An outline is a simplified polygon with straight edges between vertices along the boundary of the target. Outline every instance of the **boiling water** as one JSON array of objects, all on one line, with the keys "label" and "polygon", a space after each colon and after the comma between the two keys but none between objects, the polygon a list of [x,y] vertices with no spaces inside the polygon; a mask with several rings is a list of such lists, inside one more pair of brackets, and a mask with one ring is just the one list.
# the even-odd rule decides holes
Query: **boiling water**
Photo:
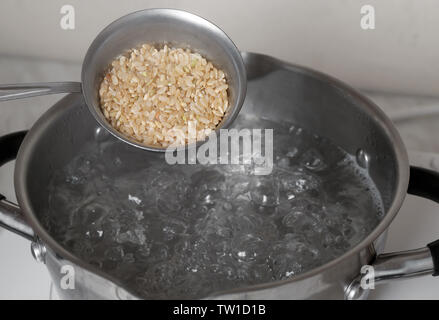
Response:
[{"label": "boiling water", "polygon": [[53,237],[76,255],[119,279],[133,292],[144,298],[199,298],[218,291],[288,278],[321,265],[339,256],[361,240],[377,225],[383,213],[380,197],[366,170],[357,166],[354,158],[327,140],[294,126],[262,120],[251,121],[242,117],[237,122],[238,127],[274,128],[274,167],[271,175],[253,175],[253,165],[167,165],[162,154],[140,152],[100,132],[64,169],[55,174],[50,184],[49,214],[45,223]]}]

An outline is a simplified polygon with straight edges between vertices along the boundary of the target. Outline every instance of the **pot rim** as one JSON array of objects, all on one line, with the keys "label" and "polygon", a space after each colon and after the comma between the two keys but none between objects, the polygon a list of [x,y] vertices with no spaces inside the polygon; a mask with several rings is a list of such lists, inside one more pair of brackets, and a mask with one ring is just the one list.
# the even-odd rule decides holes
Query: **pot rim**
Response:
[{"label": "pot rim", "polygon": [[[356,255],[362,250],[371,245],[388,227],[398,212],[405,198],[409,179],[409,163],[406,149],[398,132],[391,121],[375,103],[345,83],[331,76],[312,69],[285,62],[267,55],[243,52],[244,61],[252,58],[264,60],[264,63],[270,63],[274,69],[283,69],[300,73],[317,78],[342,91],[347,95],[362,103],[374,120],[379,123],[393,143],[394,150],[396,157],[396,184],[395,195],[388,210],[380,222],[369,235],[349,250],[340,256],[318,267],[285,280],[281,280],[222,291],[213,293],[204,298],[212,298],[222,295],[253,291],[263,290],[282,286],[315,276],[325,270],[333,267],[351,256]],[[15,190],[18,202],[24,213],[26,219],[38,237],[54,252],[72,263],[112,282],[136,297],[138,296],[125,287],[119,280],[80,259],[65,249],[54,239],[50,235],[40,223],[35,214],[29,197],[27,193],[26,180],[28,173],[28,162],[34,150],[35,143],[53,119],[61,114],[60,110],[64,108],[65,104],[78,98],[82,94],[69,94],[54,105],[39,118],[26,136],[18,153],[14,173]]]}]

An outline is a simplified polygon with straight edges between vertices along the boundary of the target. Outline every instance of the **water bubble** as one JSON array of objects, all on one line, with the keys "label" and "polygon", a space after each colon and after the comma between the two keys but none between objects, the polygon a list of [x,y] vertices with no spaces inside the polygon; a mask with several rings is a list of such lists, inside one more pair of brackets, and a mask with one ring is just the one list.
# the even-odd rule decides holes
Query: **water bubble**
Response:
[{"label": "water bubble", "polygon": [[326,164],[324,163],[322,155],[316,150],[314,149],[310,149],[303,154],[301,160],[303,166],[312,171],[318,171],[322,170],[326,168]]},{"label": "water bubble", "polygon": [[167,217],[162,223],[163,223],[162,231],[163,233],[163,238],[165,242],[174,240],[174,239],[185,234],[188,228],[187,224],[184,221]]},{"label": "water bubble", "polygon": [[109,138],[110,135],[108,131],[101,127],[97,127],[94,131],[94,135],[95,141],[100,142],[102,142]]},{"label": "water bubble", "polygon": [[119,243],[126,243],[128,242],[140,245],[144,244],[146,240],[146,237],[144,233],[144,228],[140,226],[141,227],[137,227],[133,229],[135,230],[126,230],[117,234],[115,240]]},{"label": "water bubble", "polygon": [[226,202],[223,204],[223,208],[228,211],[232,210],[233,206],[228,202]]},{"label": "water bubble", "polygon": [[279,205],[279,185],[278,181],[271,176],[256,176],[252,178],[250,185],[250,196],[252,201],[256,204],[265,207],[271,207]]},{"label": "water bubble", "polygon": [[287,157],[290,158],[294,158],[298,153],[298,149],[295,147],[293,147],[293,148],[289,150],[286,154]]},{"label": "water bubble", "polygon": [[104,254],[105,254],[106,259],[110,260],[111,261],[121,261],[124,256],[124,251],[122,247],[123,246],[115,246],[111,247],[108,247],[110,248],[106,249]]},{"label": "water bubble", "polygon": [[358,149],[356,153],[356,159],[359,166],[363,168],[368,168],[370,160],[370,156],[362,149]]},{"label": "water bubble", "polygon": [[104,232],[101,226],[94,222],[88,226],[86,230],[85,235],[88,239],[95,242],[103,238]]},{"label": "water bubble", "polygon": [[288,157],[284,157],[280,158],[279,156],[279,159],[277,161],[277,165],[280,167],[284,168],[288,168],[290,165],[290,158]]},{"label": "water bubble", "polygon": [[280,188],[286,194],[287,198],[292,199],[297,195],[307,191],[314,190],[318,189],[321,184],[318,177],[306,172],[299,170],[288,172],[283,171],[279,173]]},{"label": "water bubble", "polygon": [[263,240],[260,238],[251,234],[243,234],[237,236],[232,242],[232,250],[233,254],[237,260],[242,261],[250,262],[264,257],[265,251],[264,253],[265,246]]},{"label": "water bubble", "polygon": [[66,182],[69,183],[74,184],[78,184],[84,182],[84,178],[83,180],[81,177],[74,175],[70,175],[72,176],[67,176],[66,178]]},{"label": "water bubble", "polygon": [[122,165],[122,160],[118,157],[117,156],[114,160],[114,165],[117,167],[121,167]]}]

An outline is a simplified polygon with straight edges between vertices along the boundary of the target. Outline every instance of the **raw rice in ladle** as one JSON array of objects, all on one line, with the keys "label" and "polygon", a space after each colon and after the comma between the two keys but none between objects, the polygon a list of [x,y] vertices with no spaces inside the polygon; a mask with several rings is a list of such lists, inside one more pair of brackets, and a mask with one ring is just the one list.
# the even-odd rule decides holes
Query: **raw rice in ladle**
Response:
[{"label": "raw rice in ladle", "polygon": [[191,142],[189,133],[188,126],[196,130],[196,140],[203,140],[221,121],[229,105],[228,98],[228,87],[224,72],[216,68],[198,53],[191,52],[189,49],[171,48],[165,45],[160,49],[144,43],[140,48],[131,50],[127,55],[121,56],[113,61],[101,84],[99,92],[102,111],[105,117],[116,130],[138,142],[149,146],[166,147],[172,145],[183,145]]}]

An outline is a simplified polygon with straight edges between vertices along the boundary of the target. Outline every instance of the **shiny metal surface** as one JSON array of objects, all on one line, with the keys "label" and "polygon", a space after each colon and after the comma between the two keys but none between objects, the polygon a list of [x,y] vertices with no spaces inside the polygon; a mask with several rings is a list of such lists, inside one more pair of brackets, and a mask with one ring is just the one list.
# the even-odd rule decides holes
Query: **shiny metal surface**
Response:
[{"label": "shiny metal surface", "polygon": [[39,239],[35,239],[35,240],[31,242],[31,251],[32,255],[37,262],[45,263],[46,262],[46,258],[47,250],[45,245]]},{"label": "shiny metal surface", "polygon": [[431,253],[428,248],[419,248],[421,249],[410,250],[402,252],[397,252],[378,255],[377,258],[372,265],[374,267],[375,277],[375,283],[385,283],[397,279],[411,278],[428,274],[432,274],[434,269]]},{"label": "shiny metal surface", "polygon": [[[48,248],[45,259],[45,264],[51,276],[52,282],[59,297],[63,299],[99,299],[122,300],[133,300],[138,298],[127,291],[122,287],[100,275],[87,269],[83,268],[68,260],[64,259]],[[66,286],[65,284],[68,277],[73,282]]]},{"label": "shiny metal surface", "polygon": [[81,92],[81,83],[77,82],[51,82],[49,83],[43,83],[21,84],[14,84],[0,85],[0,102],[5,101],[25,98],[37,96],[53,94],[62,93],[77,93]]},{"label": "shiny metal surface", "polygon": [[20,208],[15,204],[7,200],[3,199],[4,200],[0,200],[0,226],[9,230],[29,240],[34,240],[34,233],[32,229],[25,220]]},{"label": "shiny metal surface", "polygon": [[[432,275],[434,272],[433,262],[430,250],[427,247],[418,249],[391,253],[381,254],[377,256],[375,261],[371,264],[373,275],[373,286],[393,281],[417,277],[427,275]],[[345,298],[349,300],[366,299],[370,289],[366,288],[361,285],[371,276],[368,274],[363,274],[356,277],[348,287],[345,294]]]},{"label": "shiny metal surface", "polygon": [[160,44],[167,43],[174,46],[185,48],[190,48],[200,53],[224,71],[229,85],[229,108],[217,129],[226,128],[231,124],[240,111],[246,95],[246,84],[247,80],[244,63],[240,53],[236,46],[220,28],[208,21],[198,16],[184,11],[171,9],[148,9],[129,14],[113,22],[102,31],[92,43],[84,59],[81,76],[85,101],[98,122],[116,137],[134,146],[151,151],[164,151],[163,147],[148,147],[126,137],[113,128],[104,117],[100,108],[98,92],[103,73],[115,57],[129,49],[144,43],[155,43]]},{"label": "shiny metal surface", "polygon": [[146,9],[126,15],[113,22],[100,32],[90,46],[83,61],[81,77],[82,84],[72,82],[20,84],[0,85],[0,102],[3,101],[56,93],[78,93],[82,91],[87,106],[97,121],[113,135],[123,141],[138,148],[151,151],[165,151],[166,148],[143,145],[115,130],[106,119],[101,110],[99,99],[99,88],[105,72],[115,58],[132,48],[145,43],[162,44],[167,43],[168,45],[191,49],[201,54],[224,71],[228,83],[229,107],[217,129],[228,128],[240,111],[246,95],[246,86],[247,80],[245,66],[239,50],[228,36],[218,27],[212,23],[196,15],[181,10],[171,9]]},{"label": "shiny metal surface", "polygon": [[[248,92],[242,112],[275,120],[289,120],[330,139],[354,155],[361,148],[368,156],[368,166],[378,188],[383,196],[384,206],[387,212],[382,221],[368,237],[343,255],[320,267],[286,280],[216,294],[206,298],[275,299],[343,299],[349,285],[360,273],[361,266],[372,263],[376,254],[382,252],[388,226],[398,211],[405,196],[408,182],[408,163],[406,151],[393,125],[375,105],[352,89],[337,80],[315,71],[285,63],[270,57],[247,53],[243,55],[249,77]],[[50,173],[63,166],[75,155],[85,142],[95,137],[96,123],[90,114],[80,94],[72,94],[63,99],[42,116],[27,135],[20,149],[15,170],[15,181],[17,197],[24,214],[34,231],[47,247],[46,263],[55,283],[60,279],[60,264],[68,260],[82,276],[77,280],[81,290],[63,291],[60,295],[66,298],[109,297],[133,297],[118,279],[113,279],[95,267],[87,264],[62,247],[54,240],[41,223],[47,206],[47,191],[40,185],[46,185],[50,178]],[[125,294],[114,294],[117,289]],[[79,125],[81,130],[76,130]]]}]

